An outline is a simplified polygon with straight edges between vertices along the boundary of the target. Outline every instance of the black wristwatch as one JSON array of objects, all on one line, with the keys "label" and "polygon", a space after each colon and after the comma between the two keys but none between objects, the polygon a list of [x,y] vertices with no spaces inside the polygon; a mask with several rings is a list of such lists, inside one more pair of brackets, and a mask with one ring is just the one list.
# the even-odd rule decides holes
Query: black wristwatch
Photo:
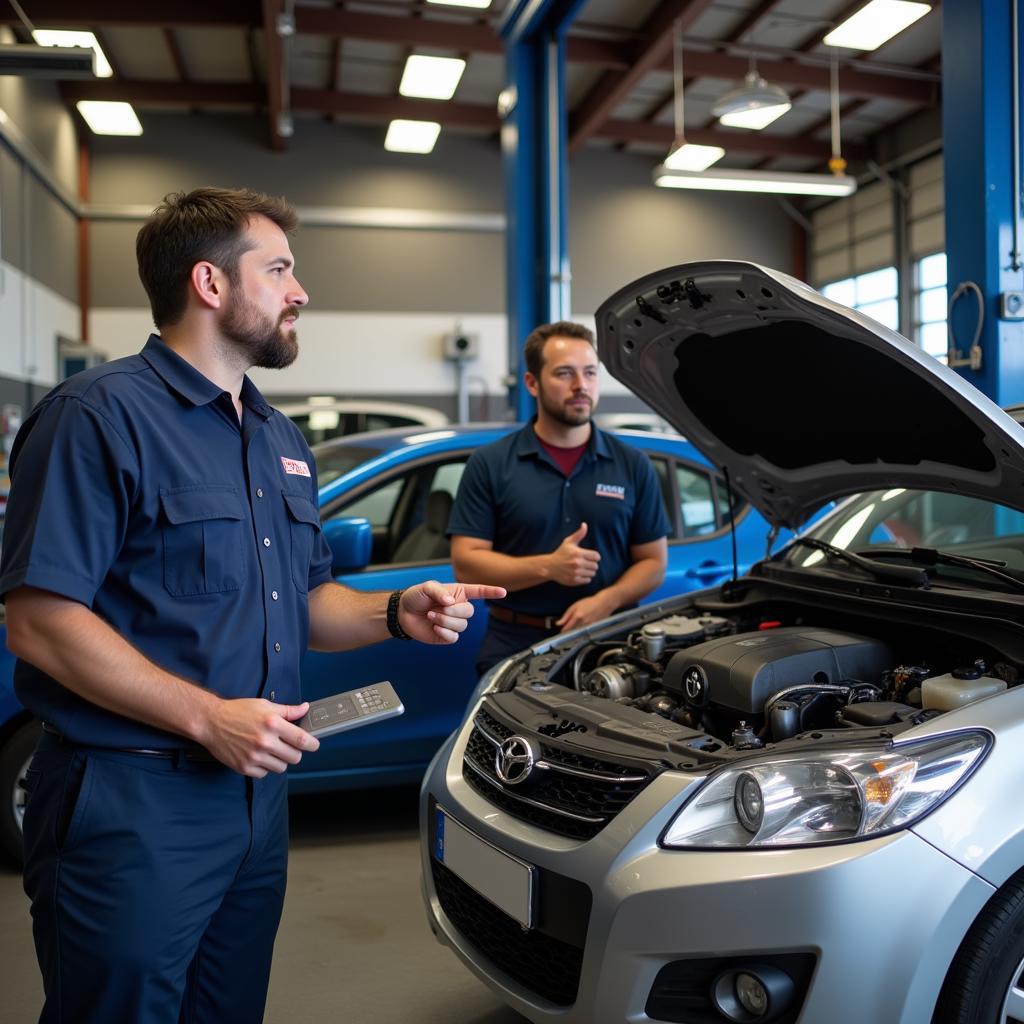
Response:
[{"label": "black wristwatch", "polygon": [[390,595],[387,606],[386,617],[386,623],[388,631],[392,637],[402,640],[412,640],[411,636],[405,632],[399,622],[398,613],[400,603],[404,590],[396,590]]}]

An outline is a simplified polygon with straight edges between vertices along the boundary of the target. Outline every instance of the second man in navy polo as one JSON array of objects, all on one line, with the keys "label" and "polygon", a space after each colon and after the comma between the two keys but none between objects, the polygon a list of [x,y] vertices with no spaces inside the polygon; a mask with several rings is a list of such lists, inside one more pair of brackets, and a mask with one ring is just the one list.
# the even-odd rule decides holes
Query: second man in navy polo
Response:
[{"label": "second man in navy polo", "polygon": [[448,528],[456,577],[463,581],[500,578],[509,596],[490,605],[490,619],[476,667],[481,673],[509,655],[546,636],[589,624],[636,603],[662,583],[666,566],[668,521],[655,474],[646,456],[596,428],[591,419],[598,400],[598,360],[591,331],[581,325],[563,322],[538,327],[525,341],[526,386],[537,401],[537,417],[519,431],[474,452],[463,475]]}]

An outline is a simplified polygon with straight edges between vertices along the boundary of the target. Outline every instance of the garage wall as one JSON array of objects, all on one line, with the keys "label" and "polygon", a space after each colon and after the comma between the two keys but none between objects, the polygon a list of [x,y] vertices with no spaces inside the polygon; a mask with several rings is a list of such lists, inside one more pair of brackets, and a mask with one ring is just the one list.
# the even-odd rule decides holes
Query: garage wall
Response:
[{"label": "garage wall", "polygon": [[[72,200],[77,193],[77,147],[74,123],[58,97],[56,86],[46,81],[0,76],[0,108],[4,130],[0,135],[0,398],[0,406],[16,405],[26,409],[55,382],[57,334],[74,340],[80,327],[77,299],[77,223],[73,211],[57,197],[45,178]],[[0,42],[14,42],[8,29],[0,28]],[[0,408],[0,420],[8,418]]]},{"label": "garage wall", "polygon": [[[253,375],[270,396],[324,393],[417,399],[454,412],[454,369],[440,360],[441,336],[458,326],[481,336],[481,358],[468,369],[473,396],[491,395],[493,410],[503,405],[506,368],[504,216],[501,161],[497,141],[445,132],[429,158],[384,152],[382,127],[341,126],[318,119],[300,119],[286,155],[268,150],[262,116],[145,115],[142,139],[93,139],[92,201],[100,218],[91,225],[92,291],[90,336],[113,356],[137,350],[150,326],[134,262],[134,237],[140,222],[138,208],[152,208],[165,193],[205,184],[242,185],[285,195],[309,216],[293,240],[298,276],[312,299],[299,324],[303,353],[293,368]],[[610,292],[639,275],[686,259],[733,254],[792,270],[792,223],[774,200],[755,197],[689,196],[652,187],[653,159],[596,150],[582,154],[570,167],[570,245],[573,268],[573,305],[583,322]],[[442,230],[356,226],[358,214],[383,219],[384,211],[400,224],[424,213],[447,222]],[[609,377],[604,408],[636,408],[637,402]]]}]

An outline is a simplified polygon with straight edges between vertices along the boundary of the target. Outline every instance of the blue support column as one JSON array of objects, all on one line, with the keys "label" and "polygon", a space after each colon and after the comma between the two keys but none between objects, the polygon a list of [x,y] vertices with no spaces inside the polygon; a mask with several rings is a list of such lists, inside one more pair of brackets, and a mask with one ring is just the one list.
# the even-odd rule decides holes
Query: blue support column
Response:
[{"label": "blue support column", "polygon": [[509,399],[519,422],[531,417],[534,402],[522,384],[522,348],[526,335],[538,324],[570,316],[566,191],[567,117],[564,80],[566,31],[583,0],[521,0],[510,5],[499,28],[506,45],[507,86],[499,103],[503,121],[501,133],[507,214],[506,272],[509,325],[508,344],[510,376]]},{"label": "blue support column", "polygon": [[[1014,55],[1013,8],[1020,0],[944,0],[942,7],[944,45],[942,74],[945,193],[945,222],[949,295],[963,282],[976,282],[984,297],[984,327],[981,335],[982,363],[980,370],[958,367],[961,373],[1001,406],[1024,401],[1024,322],[1001,318],[1000,294],[1024,291],[1024,270],[1021,266],[1019,224],[1021,202],[1019,177],[1014,168]],[[966,357],[976,328],[978,307],[975,294],[969,291],[957,300],[951,320],[958,346]],[[1018,53],[1024,51],[1017,26]]]}]

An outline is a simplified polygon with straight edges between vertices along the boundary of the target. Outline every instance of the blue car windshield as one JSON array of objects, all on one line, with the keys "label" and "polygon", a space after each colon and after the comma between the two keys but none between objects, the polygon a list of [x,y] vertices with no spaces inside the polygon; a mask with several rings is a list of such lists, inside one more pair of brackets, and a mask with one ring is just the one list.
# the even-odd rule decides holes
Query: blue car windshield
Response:
[{"label": "blue car windshield", "polygon": [[348,444],[329,444],[316,446],[312,449],[316,461],[318,476],[318,485],[321,487],[339,478],[362,464],[383,454],[383,449],[368,446]]},{"label": "blue car windshield", "polygon": [[[1015,575],[1024,571],[1024,513],[984,500],[957,494],[898,488],[860,494],[841,505],[837,511],[806,531],[805,535],[855,553],[869,548],[873,556],[883,554],[885,549],[930,548],[966,557],[1004,563],[1007,570]],[[792,565],[809,567],[826,562],[823,551],[797,546],[789,552],[786,561]]]}]

